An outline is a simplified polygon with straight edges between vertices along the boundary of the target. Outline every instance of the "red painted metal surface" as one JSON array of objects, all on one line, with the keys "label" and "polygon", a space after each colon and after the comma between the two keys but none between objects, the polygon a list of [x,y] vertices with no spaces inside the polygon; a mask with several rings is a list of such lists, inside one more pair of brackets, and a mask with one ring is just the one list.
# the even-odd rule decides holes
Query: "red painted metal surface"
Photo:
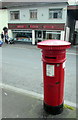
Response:
[{"label": "red painted metal surface", "polygon": [[44,61],[43,65],[43,69],[44,77],[43,75],[44,81],[44,100],[45,104],[52,106],[58,106],[62,104],[64,100],[64,68],[62,67],[63,65],[63,63],[59,64],[59,67],[58,64],[48,64],[50,65],[54,65],[54,76],[47,76],[46,73],[46,64]]},{"label": "red painted metal surface", "polygon": [[65,61],[66,59],[66,50],[44,50],[43,48],[42,53],[42,60],[47,63],[61,63]]},{"label": "red painted metal surface", "polygon": [[45,40],[47,41],[43,41],[37,44],[39,49],[40,47],[42,50],[42,55],[43,67],[43,71],[44,87],[44,103],[51,106],[57,106],[61,105],[64,101],[64,73],[65,67],[66,53],[66,49],[69,48],[71,43],[65,41],[59,40]]},{"label": "red painted metal surface", "polygon": [[39,48],[47,50],[60,50],[70,48],[70,45],[71,43],[61,40],[47,40],[40,42],[37,44]]}]

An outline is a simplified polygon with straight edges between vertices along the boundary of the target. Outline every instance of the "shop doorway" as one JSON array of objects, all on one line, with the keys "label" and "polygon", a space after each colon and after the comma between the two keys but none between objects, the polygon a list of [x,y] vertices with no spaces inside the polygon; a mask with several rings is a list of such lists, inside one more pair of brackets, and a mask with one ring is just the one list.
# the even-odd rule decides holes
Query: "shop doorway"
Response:
[{"label": "shop doorway", "polygon": [[35,36],[36,42],[40,42],[46,39],[46,31],[36,30],[35,32]]},{"label": "shop doorway", "polygon": [[74,34],[73,41],[73,45],[77,45],[78,43],[78,31],[75,31]]}]

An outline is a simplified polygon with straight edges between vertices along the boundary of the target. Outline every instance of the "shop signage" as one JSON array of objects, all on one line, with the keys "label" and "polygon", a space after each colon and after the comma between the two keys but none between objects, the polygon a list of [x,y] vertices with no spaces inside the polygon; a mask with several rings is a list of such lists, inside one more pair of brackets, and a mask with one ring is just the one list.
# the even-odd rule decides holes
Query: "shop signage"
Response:
[{"label": "shop signage", "polygon": [[33,29],[38,30],[36,29],[43,30],[64,30],[64,28],[65,24],[8,24],[8,28],[11,29]]},{"label": "shop signage", "polygon": [[26,25],[17,25],[18,30],[19,29],[22,28],[26,28]]},{"label": "shop signage", "polygon": [[30,25],[29,28],[35,29],[40,27],[37,25]]}]

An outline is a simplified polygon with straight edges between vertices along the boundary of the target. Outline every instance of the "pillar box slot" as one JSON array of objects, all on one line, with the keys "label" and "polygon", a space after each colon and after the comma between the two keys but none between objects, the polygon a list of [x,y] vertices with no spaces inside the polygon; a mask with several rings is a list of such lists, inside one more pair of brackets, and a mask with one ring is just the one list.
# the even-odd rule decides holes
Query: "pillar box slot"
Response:
[{"label": "pillar box slot", "polygon": [[45,58],[52,59],[56,59],[56,57],[51,57],[45,56]]},{"label": "pillar box slot", "polygon": [[66,53],[66,49],[69,48],[70,48],[71,43],[61,40],[46,40],[41,42],[40,41],[37,45],[39,49],[40,48],[42,49],[42,53],[43,69],[43,75],[44,91],[44,109],[48,112],[52,114],[58,114],[62,112],[63,111],[64,97],[64,73],[65,69]]}]

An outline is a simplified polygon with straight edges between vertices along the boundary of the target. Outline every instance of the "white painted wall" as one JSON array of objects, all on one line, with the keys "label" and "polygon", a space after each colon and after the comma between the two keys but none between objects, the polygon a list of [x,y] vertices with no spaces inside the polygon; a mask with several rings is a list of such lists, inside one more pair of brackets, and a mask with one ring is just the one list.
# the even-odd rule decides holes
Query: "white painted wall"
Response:
[{"label": "white painted wall", "polygon": [[[8,27],[8,14],[7,9],[0,9],[0,33],[1,34],[2,31],[3,33],[3,28],[6,27]],[[1,39],[1,35],[0,35],[0,39]]]},{"label": "white painted wall", "polygon": [[[55,4],[55,6],[53,3],[52,5],[42,6],[38,7],[40,6],[27,7],[29,8],[26,7],[25,9],[25,5],[23,8],[19,7],[21,8],[15,8],[17,9],[13,8],[9,9],[8,13],[9,17],[9,23],[66,23],[67,11],[67,5],[66,4],[64,5],[59,5]],[[49,10],[50,8],[55,9],[62,8],[63,10],[63,12],[62,19],[49,19]],[[20,20],[10,20],[10,11],[14,11],[15,10],[20,10]],[[29,14],[30,16],[29,11],[31,9],[37,9],[38,11],[38,19],[36,20],[30,20],[30,18]]]}]

